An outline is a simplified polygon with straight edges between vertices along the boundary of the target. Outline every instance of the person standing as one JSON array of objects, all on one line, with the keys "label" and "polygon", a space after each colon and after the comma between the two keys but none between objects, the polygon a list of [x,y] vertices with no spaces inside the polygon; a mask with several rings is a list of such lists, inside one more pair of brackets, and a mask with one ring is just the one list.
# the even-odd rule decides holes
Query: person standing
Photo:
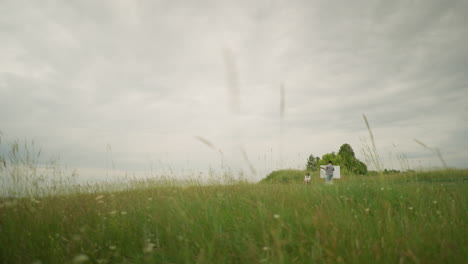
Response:
[{"label": "person standing", "polygon": [[334,168],[332,162],[333,161],[329,161],[325,168],[321,167],[321,169],[325,170],[325,174],[326,184],[333,184],[333,176]]}]

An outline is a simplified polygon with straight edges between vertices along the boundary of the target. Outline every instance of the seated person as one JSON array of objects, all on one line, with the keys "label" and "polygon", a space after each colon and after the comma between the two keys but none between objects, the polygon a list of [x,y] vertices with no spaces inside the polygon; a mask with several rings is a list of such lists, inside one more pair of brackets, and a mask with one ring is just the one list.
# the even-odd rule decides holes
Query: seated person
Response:
[{"label": "seated person", "polygon": [[303,183],[305,184],[309,184],[311,182],[311,178],[310,173],[306,173],[306,175],[305,175]]}]

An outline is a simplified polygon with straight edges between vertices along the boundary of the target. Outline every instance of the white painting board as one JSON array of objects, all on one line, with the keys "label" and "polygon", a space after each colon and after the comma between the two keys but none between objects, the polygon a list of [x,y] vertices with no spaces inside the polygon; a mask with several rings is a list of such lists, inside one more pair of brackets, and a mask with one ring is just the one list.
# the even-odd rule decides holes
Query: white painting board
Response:
[{"label": "white painting board", "polygon": [[[340,171],[340,166],[333,166],[334,168],[333,179],[337,179],[341,178]],[[325,170],[321,169],[320,170],[320,178],[325,178]],[[325,168],[327,166],[320,166],[321,168]]]}]

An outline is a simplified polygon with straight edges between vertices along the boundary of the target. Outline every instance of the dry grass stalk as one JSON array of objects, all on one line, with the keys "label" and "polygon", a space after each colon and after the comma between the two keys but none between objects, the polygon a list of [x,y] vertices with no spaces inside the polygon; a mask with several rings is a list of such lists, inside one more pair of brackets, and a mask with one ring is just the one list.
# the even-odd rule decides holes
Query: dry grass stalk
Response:
[{"label": "dry grass stalk", "polygon": [[430,147],[424,143],[416,139],[414,139],[416,143],[417,143],[423,147],[431,151],[438,157],[442,164],[445,169],[449,168],[448,167],[440,151],[437,147]]},{"label": "dry grass stalk", "polygon": [[241,146],[240,148],[245,162],[246,162],[249,167],[250,170],[252,174],[256,174],[256,172],[255,168],[251,162],[250,161],[248,157],[247,153],[243,147]]},{"label": "dry grass stalk", "polygon": [[372,164],[374,165],[376,170],[380,172],[383,170],[383,165],[382,163],[376,147],[374,136],[370,126],[367,118],[365,114],[363,114],[363,118],[364,120],[369,133],[372,145],[372,148],[371,148],[367,146],[367,147],[364,152],[367,152],[366,155],[369,159]]},{"label": "dry grass stalk", "polygon": [[215,151],[216,151],[216,148],[213,143],[212,143],[206,139],[202,137],[198,136],[195,136],[195,140],[196,139],[203,144],[208,147]]}]

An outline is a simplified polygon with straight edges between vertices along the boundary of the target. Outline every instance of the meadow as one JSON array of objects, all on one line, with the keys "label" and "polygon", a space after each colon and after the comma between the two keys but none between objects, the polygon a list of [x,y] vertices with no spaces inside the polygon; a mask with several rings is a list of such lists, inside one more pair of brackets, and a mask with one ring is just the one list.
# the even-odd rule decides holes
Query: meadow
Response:
[{"label": "meadow", "polygon": [[0,198],[0,263],[7,263],[467,263],[468,255],[467,227],[468,209],[468,170],[443,170],[424,172],[411,172],[393,175],[367,176],[346,176],[331,185],[326,185],[316,176],[310,185],[302,185],[302,171],[283,171],[259,183],[238,183],[226,185],[205,185],[193,183],[189,186],[150,184],[122,191],[77,192],[61,195],[21,198]]}]

